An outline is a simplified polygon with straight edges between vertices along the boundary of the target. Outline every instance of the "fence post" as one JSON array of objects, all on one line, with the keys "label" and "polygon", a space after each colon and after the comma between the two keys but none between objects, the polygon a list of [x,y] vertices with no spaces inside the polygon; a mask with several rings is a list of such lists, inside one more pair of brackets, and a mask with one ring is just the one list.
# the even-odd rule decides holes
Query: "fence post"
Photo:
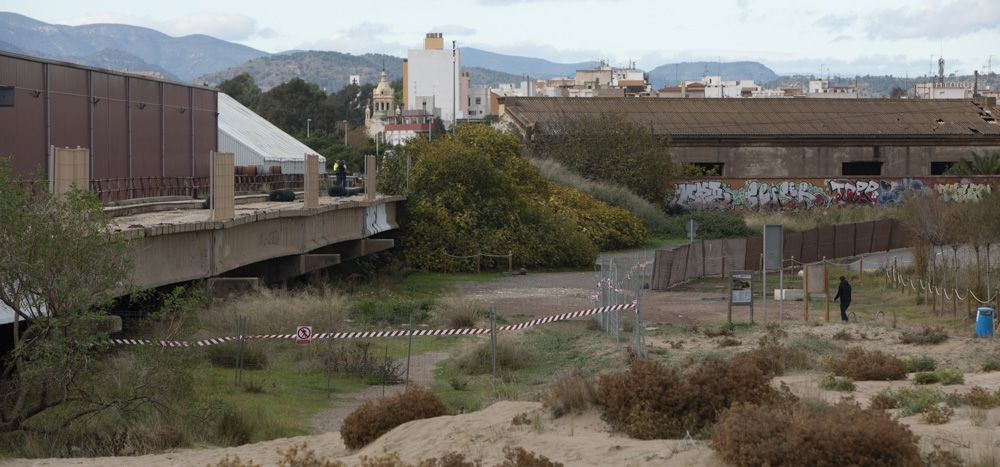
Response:
[{"label": "fence post", "polygon": [[490,311],[491,333],[491,355],[492,377],[492,387],[495,392],[496,390],[496,375],[497,371],[496,358],[496,313],[495,306],[491,306]]},{"label": "fence post", "polygon": [[762,283],[761,285],[762,289],[762,298],[761,302],[762,306],[762,320],[766,325],[767,321],[767,309],[766,304],[767,288],[765,256],[762,252],[761,257],[761,261]]},{"label": "fence post", "polygon": [[828,324],[830,321],[830,308],[829,285],[829,275],[828,264],[824,255],[822,259],[823,263],[823,277],[824,289],[825,311],[825,319]]},{"label": "fence post", "polygon": [[634,325],[635,343],[635,352],[639,357],[643,357],[641,337],[642,331],[640,316],[640,296],[642,288],[641,280],[636,288],[635,305],[635,321]]},{"label": "fence post", "polygon": [[512,274],[512,252],[513,251],[509,250],[508,255],[508,275],[511,276]]},{"label": "fence post", "polygon": [[[782,263],[779,269],[779,295],[781,299],[779,303],[779,323],[783,323],[784,312],[783,312],[785,297],[785,293],[783,281],[784,273],[784,261],[782,258]],[[792,258],[794,262],[794,257],[792,257]]]},{"label": "fence post", "polygon": [[406,374],[405,385],[408,387],[410,380],[410,369],[411,363],[412,343],[413,331],[412,310],[409,313],[407,333],[408,339],[407,346],[406,369]]},{"label": "fence post", "polygon": [[808,322],[809,318],[810,299],[809,294],[809,277],[808,279],[809,271],[808,264],[803,264],[803,284],[804,306],[804,321]]},{"label": "fence post", "polygon": [[387,382],[389,374],[386,370],[389,367],[388,362],[389,362],[388,355],[388,347],[386,343],[385,347],[384,355],[383,366],[382,391],[382,397],[385,397],[385,389]]},{"label": "fence post", "polygon": [[477,252],[476,257],[476,272],[478,275],[481,271],[481,257],[482,253],[481,252]]},{"label": "fence post", "polygon": [[731,276],[727,278],[727,290],[725,291],[726,295],[725,299],[727,303],[727,322],[732,324],[732,290],[733,282]]}]

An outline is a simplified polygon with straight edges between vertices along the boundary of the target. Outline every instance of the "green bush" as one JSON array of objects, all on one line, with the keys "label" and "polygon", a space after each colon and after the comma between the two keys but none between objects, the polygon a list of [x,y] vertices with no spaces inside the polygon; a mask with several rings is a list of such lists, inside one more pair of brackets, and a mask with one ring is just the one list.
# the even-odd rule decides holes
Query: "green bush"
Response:
[{"label": "green bush", "polygon": [[960,402],[960,399],[949,398],[941,391],[926,387],[904,387],[896,390],[889,388],[884,389],[871,398],[871,405],[872,409],[899,409],[899,416],[903,417],[925,412],[929,408],[937,404],[944,402],[950,405]]},{"label": "green bush", "polygon": [[917,373],[913,379],[915,384],[922,385],[940,383],[943,385],[949,385],[964,384],[964,375],[957,370],[952,368],[939,368],[933,371]]},{"label": "green bush", "polygon": [[[400,217],[404,232],[402,248],[407,261],[417,268],[440,271],[469,271],[475,268],[475,260],[448,257],[472,255],[479,252],[501,254],[512,251],[515,266],[531,268],[584,267],[591,265],[597,256],[598,248],[576,220],[588,217],[603,219],[605,215],[617,216],[615,223],[620,224],[632,215],[619,211],[611,211],[606,205],[589,203],[605,211],[581,213],[577,210],[559,209],[552,204],[552,186],[520,155],[521,148],[517,138],[483,126],[467,125],[458,127],[457,133],[432,142],[417,139],[406,147],[413,160],[407,206]],[[621,232],[594,236],[610,243],[632,244],[639,234],[634,227],[642,225],[632,217]],[[507,267],[507,259],[483,258],[481,268]]]},{"label": "green bush", "polygon": [[640,220],[624,209],[610,206],[574,188],[552,185],[549,203],[557,213],[564,214],[573,220],[597,248],[602,251],[636,247],[645,242],[647,235],[646,229]]},{"label": "green bush", "polygon": [[530,163],[537,168],[546,179],[559,184],[575,188],[610,205],[627,210],[641,221],[649,233],[662,236],[668,235],[671,227],[670,223],[664,211],[658,204],[654,204],[640,197],[624,186],[606,181],[594,180],[588,180],[555,160],[531,159]]},{"label": "green bush", "polygon": [[[207,347],[206,352],[209,362],[214,366],[226,368],[235,368],[237,364],[237,359],[239,351],[238,343],[232,342]],[[248,369],[262,369],[267,367],[268,361],[267,355],[261,346],[244,343],[242,353],[243,368]]]},{"label": "green bush", "polygon": [[682,212],[668,217],[668,225],[663,235],[670,237],[687,237],[685,222],[690,219],[694,219],[698,224],[696,236],[700,239],[716,239],[754,236],[760,233],[749,228],[746,224],[742,214],[734,211],[697,211]]},{"label": "green bush", "polygon": [[933,371],[936,369],[936,361],[932,358],[928,356],[916,356],[918,357],[913,357],[906,360],[906,372],[911,373]]},{"label": "green bush", "polygon": [[854,391],[856,388],[854,381],[849,378],[838,377],[832,374],[827,374],[819,381],[819,387],[823,389],[830,390],[848,392]]}]

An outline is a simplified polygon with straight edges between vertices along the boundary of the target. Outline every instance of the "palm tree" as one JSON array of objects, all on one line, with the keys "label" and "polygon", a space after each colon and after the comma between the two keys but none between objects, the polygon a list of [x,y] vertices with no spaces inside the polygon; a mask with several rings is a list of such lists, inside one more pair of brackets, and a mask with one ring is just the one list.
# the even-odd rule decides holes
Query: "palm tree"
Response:
[{"label": "palm tree", "polygon": [[963,159],[951,166],[945,173],[947,175],[970,176],[968,175],[1000,175],[1000,152],[995,152],[981,155],[973,151],[971,161]]}]

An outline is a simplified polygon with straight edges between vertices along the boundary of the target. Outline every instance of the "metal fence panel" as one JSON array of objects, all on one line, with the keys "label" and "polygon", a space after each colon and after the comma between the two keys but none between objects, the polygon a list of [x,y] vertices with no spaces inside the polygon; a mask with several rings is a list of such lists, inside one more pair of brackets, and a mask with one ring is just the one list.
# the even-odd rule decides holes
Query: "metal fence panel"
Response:
[{"label": "metal fence panel", "polygon": [[812,229],[802,232],[802,241],[801,262],[807,263],[819,260],[818,249],[819,251],[818,233],[818,229]]},{"label": "metal fence panel", "polygon": [[835,225],[835,248],[834,253],[836,257],[840,258],[853,256],[855,252],[854,246],[855,238],[855,228],[854,224],[848,224],[844,225]]},{"label": "metal fence panel", "polygon": [[855,236],[854,249],[855,255],[866,254],[872,252],[872,242],[874,227],[874,222],[863,222],[855,224]]},{"label": "metal fence panel", "polygon": [[786,231],[784,235],[784,244],[783,248],[785,261],[793,258],[797,261],[802,261],[803,235],[801,232],[790,232]]},{"label": "metal fence panel", "polygon": [[684,282],[686,280],[687,264],[689,253],[689,247],[685,245],[676,248],[671,268],[670,276],[668,284],[668,287]]},{"label": "metal fence panel", "polygon": [[873,223],[873,229],[871,251],[873,252],[888,251],[890,248],[890,244],[893,222],[890,220],[880,220]]},{"label": "metal fence panel", "polygon": [[743,269],[750,270],[759,270],[762,266],[761,262],[762,260],[761,256],[763,252],[763,236],[755,236],[746,238],[745,251],[745,259]]},{"label": "metal fence panel", "polygon": [[704,264],[704,274],[707,276],[722,276],[725,268],[725,248],[726,240],[703,240]]},{"label": "metal fence panel", "polygon": [[703,277],[705,275],[704,252],[704,242],[699,240],[689,244],[687,264],[685,279],[687,281]]},{"label": "metal fence panel", "polygon": [[821,227],[817,229],[818,241],[818,253],[820,258],[825,257],[829,259],[836,257],[835,246],[835,234],[834,227]]},{"label": "metal fence panel", "polygon": [[910,236],[909,232],[903,224],[896,220],[892,220],[891,230],[890,249],[906,248],[910,246]]},{"label": "metal fence panel", "polygon": [[750,269],[746,263],[747,239],[741,238],[737,238],[735,239],[729,239],[725,240],[726,255],[725,255],[727,264],[726,268],[726,272],[737,270]]}]

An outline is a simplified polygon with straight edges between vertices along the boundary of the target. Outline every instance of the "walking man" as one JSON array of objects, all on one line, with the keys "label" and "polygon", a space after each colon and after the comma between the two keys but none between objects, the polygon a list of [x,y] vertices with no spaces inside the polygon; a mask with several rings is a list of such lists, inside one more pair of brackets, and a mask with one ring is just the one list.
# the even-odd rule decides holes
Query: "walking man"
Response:
[{"label": "walking man", "polygon": [[848,322],[847,310],[851,303],[852,299],[852,287],[844,276],[839,277],[840,281],[837,293],[834,299],[834,301],[840,300],[841,317],[843,322]]}]

